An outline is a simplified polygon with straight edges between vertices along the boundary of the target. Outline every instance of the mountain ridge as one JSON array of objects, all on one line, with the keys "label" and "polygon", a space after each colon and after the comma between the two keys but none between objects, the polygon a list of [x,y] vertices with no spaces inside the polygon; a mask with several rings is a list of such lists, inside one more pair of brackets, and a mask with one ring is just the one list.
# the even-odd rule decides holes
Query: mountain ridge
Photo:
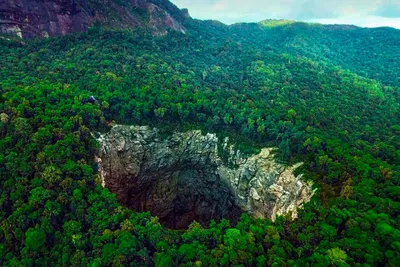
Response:
[{"label": "mountain ridge", "polygon": [[0,33],[8,33],[15,34],[23,38],[60,36],[72,33],[82,32],[94,25],[98,24],[115,28],[130,28],[137,27],[147,29],[156,35],[161,35],[166,34],[168,30],[173,30],[182,32],[186,32],[184,22],[189,16],[187,10],[182,11],[169,1],[165,0],[154,0],[150,1],[142,0],[131,0],[127,1],[113,0],[109,1],[93,0],[46,0],[42,1],[36,0],[32,1],[22,0],[10,0],[0,3]]}]

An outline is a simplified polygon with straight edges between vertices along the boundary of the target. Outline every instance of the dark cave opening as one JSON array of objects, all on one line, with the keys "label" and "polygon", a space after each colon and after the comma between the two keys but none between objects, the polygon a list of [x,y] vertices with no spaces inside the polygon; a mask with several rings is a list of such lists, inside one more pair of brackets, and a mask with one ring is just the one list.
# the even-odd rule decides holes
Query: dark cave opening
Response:
[{"label": "dark cave opening", "polygon": [[[176,169],[165,172],[161,170],[160,174],[153,173],[153,177],[157,177],[152,183],[145,185],[135,185],[126,190],[123,197],[117,196],[121,204],[135,211],[140,212],[150,211],[153,216],[157,216],[161,224],[172,229],[186,229],[194,220],[207,227],[211,220],[219,221],[224,218],[229,220],[233,223],[237,222],[243,212],[238,205],[234,195],[229,185],[222,181],[219,176],[209,169],[200,169],[199,166],[193,167],[183,166],[175,166]],[[141,181],[141,177],[136,177],[134,180]]]}]

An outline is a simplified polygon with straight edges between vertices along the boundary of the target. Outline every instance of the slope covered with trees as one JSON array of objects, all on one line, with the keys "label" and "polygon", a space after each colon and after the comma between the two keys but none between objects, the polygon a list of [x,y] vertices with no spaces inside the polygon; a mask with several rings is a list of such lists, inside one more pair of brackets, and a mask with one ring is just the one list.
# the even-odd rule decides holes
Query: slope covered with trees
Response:
[{"label": "slope covered with trees", "polygon": [[[400,260],[399,202],[400,192],[400,145],[399,88],[387,86],[384,79],[372,80],[351,72],[352,67],[326,56],[317,57],[305,51],[266,44],[258,34],[259,28],[246,32],[238,28],[248,26],[227,27],[217,23],[192,21],[187,35],[175,32],[157,38],[142,31],[112,31],[96,28],[85,33],[58,38],[34,40],[26,42],[6,37],[0,39],[0,178],[0,263],[4,266],[90,265],[95,266],[169,266],[173,265],[194,266],[302,266],[306,265],[333,266],[395,266]],[[94,156],[96,144],[91,132],[107,130],[112,121],[121,123],[162,125],[166,127],[195,127],[232,135],[247,149],[271,144],[280,148],[280,157],[285,161],[305,161],[303,172],[318,185],[318,195],[300,212],[297,221],[283,216],[274,223],[244,215],[237,225],[231,225],[228,221],[212,222],[207,229],[194,222],[187,231],[172,231],[164,228],[149,214],[135,213],[119,205],[113,195],[100,186]],[[81,104],[91,94],[99,101],[95,104]],[[399,55],[395,49],[388,52]]]},{"label": "slope covered with trees", "polygon": [[399,75],[400,69],[400,49],[398,45],[400,41],[400,31],[389,27],[384,27],[371,29],[358,27],[349,25],[327,25],[304,23],[280,20],[268,20],[255,24],[238,24],[230,27],[233,33],[246,39],[250,39],[257,44],[265,47],[274,48],[294,55],[305,56],[316,61],[326,61],[352,71],[362,76],[378,80],[387,85],[393,85],[400,86],[400,80]]}]

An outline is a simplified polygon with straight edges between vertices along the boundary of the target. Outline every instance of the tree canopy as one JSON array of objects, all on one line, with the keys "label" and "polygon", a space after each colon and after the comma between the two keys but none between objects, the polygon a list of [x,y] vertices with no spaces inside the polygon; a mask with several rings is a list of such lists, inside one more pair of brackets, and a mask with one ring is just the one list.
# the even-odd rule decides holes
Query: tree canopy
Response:
[{"label": "tree canopy", "polygon": [[[322,36],[314,48],[298,47],[299,40],[291,42],[291,46],[280,46],[278,41],[289,37],[291,31],[303,31],[304,25],[290,24],[283,29],[256,25],[239,25],[227,27],[211,22],[192,21],[187,34],[172,32],[165,36],[156,37],[141,31],[120,31],[94,28],[84,33],[55,38],[26,41],[0,37],[0,264],[4,266],[90,265],[95,266],[218,266],[329,266],[396,266],[400,260],[399,202],[400,198],[400,93],[395,75],[399,76],[398,61],[390,63],[390,76],[382,71],[386,59],[375,59],[376,66],[359,56],[374,48],[357,49],[356,42],[363,34],[380,35],[377,42],[385,44],[384,38],[397,38],[398,32],[385,37],[377,30],[354,29],[354,37],[350,36],[352,51],[324,50],[324,35],[335,34],[337,44],[349,37],[346,30],[331,33],[328,29],[315,27],[316,36]],[[231,136],[245,150],[268,145],[278,147],[281,160],[288,162],[305,161],[301,171],[318,186],[317,196],[300,211],[298,219],[293,220],[288,216],[279,217],[276,222],[252,218],[245,214],[235,226],[226,220],[212,222],[206,229],[194,221],[186,231],[167,230],[150,213],[136,213],[119,205],[114,195],[100,185],[94,155],[98,145],[91,134],[96,131],[107,131],[114,122],[132,124],[150,124],[172,129],[179,127],[201,128]],[[378,55],[393,54],[393,59],[399,57],[398,49],[381,47]],[[95,103],[84,103],[91,95],[97,99]]]}]

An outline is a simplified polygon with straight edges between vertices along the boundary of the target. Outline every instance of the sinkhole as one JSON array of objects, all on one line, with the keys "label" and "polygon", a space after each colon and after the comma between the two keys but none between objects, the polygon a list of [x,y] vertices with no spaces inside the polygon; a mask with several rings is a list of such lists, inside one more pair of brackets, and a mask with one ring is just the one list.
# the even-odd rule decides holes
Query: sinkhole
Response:
[{"label": "sinkhole", "polygon": [[144,126],[133,126],[115,125],[109,133],[101,134],[98,138],[100,146],[96,159],[98,163],[103,185],[116,195],[119,203],[137,212],[150,211],[153,216],[157,216],[162,224],[171,229],[186,229],[194,220],[206,227],[212,219],[218,221],[225,218],[235,223],[245,211],[253,216],[273,219],[278,215],[289,213],[296,217],[297,207],[310,199],[313,193],[311,184],[303,182],[300,175],[294,175],[294,171],[300,164],[290,167],[283,166],[276,161],[272,149],[262,149],[258,155],[246,156],[229,144],[227,137],[221,142],[215,134],[204,134],[200,131],[176,132],[166,136],[161,134],[157,129]]}]

